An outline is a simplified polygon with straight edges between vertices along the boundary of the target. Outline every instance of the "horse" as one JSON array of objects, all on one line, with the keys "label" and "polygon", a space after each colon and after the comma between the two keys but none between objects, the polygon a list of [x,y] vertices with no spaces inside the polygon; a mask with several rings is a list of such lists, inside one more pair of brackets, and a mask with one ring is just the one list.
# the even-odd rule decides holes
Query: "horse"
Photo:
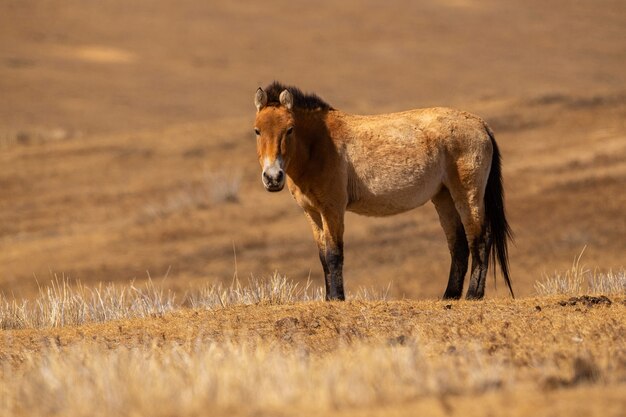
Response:
[{"label": "horse", "polygon": [[292,195],[310,223],[325,277],[325,300],[345,300],[343,280],[343,240],[345,211],[368,216],[388,216],[408,211],[432,200],[445,234],[451,258],[449,277],[443,299],[461,299],[470,254],[472,259],[470,283],[466,294],[466,299],[483,299],[490,256],[495,269],[497,261],[510,294],[514,298],[509,271],[507,241],[513,238],[505,213],[500,153],[491,128],[480,118],[470,113],[449,108],[426,108],[381,115],[354,115],[335,109],[315,94],[306,94],[296,87],[284,85],[276,81],[264,88],[258,88],[254,97],[256,112],[254,130],[256,137],[258,160],[262,168],[261,181],[268,192],[280,192],[286,183]]}]

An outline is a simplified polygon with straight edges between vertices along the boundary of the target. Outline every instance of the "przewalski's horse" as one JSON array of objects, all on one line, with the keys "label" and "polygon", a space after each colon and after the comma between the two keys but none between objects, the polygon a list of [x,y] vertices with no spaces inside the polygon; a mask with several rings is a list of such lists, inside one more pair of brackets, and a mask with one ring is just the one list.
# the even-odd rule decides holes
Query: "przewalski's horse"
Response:
[{"label": "przewalski's horse", "polygon": [[256,134],[258,158],[262,168],[262,182],[266,189],[273,192],[282,190],[285,183],[310,222],[324,272],[327,300],[345,300],[342,274],[344,221],[345,210],[368,216],[387,216],[403,212],[425,204],[429,199],[434,203],[447,239],[452,261],[444,298],[457,299],[461,297],[470,253],[472,258],[471,277],[466,297],[471,300],[483,298],[490,254],[495,265],[497,259],[509,291],[513,295],[508,267],[507,242],[511,235],[504,208],[500,155],[492,131],[481,118],[468,113],[447,108],[416,109],[399,113],[368,116],[352,115],[336,110],[315,95],[302,93],[299,89],[274,82],[265,89],[258,88],[254,100],[257,111],[254,130]]}]

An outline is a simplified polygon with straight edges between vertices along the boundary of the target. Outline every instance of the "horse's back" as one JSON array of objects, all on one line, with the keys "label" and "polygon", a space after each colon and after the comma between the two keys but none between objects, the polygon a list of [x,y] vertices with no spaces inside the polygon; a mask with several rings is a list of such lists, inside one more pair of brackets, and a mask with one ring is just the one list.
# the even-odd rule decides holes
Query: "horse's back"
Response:
[{"label": "horse's back", "polygon": [[447,108],[428,108],[389,114],[362,116],[339,114],[341,131],[337,138],[339,145],[344,151],[348,178],[349,210],[366,215],[380,216],[396,214],[419,206],[430,200],[440,188],[453,164],[463,158],[473,160],[485,153],[485,147],[490,147],[489,138],[483,121],[478,117],[465,112]]}]

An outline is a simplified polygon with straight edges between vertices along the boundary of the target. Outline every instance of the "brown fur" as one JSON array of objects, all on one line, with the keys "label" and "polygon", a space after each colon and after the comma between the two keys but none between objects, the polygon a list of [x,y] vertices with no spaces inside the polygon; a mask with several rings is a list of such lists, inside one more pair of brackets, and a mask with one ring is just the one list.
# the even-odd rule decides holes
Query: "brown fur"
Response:
[{"label": "brown fur", "polygon": [[[469,255],[472,254],[472,272],[467,298],[483,298],[487,267],[492,246],[490,225],[503,223],[508,229],[502,206],[500,223],[485,218],[485,195],[493,160],[495,143],[485,122],[472,114],[447,108],[418,109],[399,113],[369,116],[352,115],[327,107],[298,106],[298,100],[306,96],[290,87],[281,91],[278,102],[260,88],[255,97],[257,112],[255,124],[259,160],[264,169],[264,183],[269,190],[276,191],[282,188],[276,172],[285,170],[288,188],[309,219],[325,273],[328,299],[344,299],[342,270],[344,219],[346,210],[369,216],[388,216],[412,209],[432,200],[438,212],[451,252],[452,262],[446,298],[460,298]],[[509,288],[508,270],[500,261]],[[500,189],[500,195],[494,197],[496,202],[503,202]],[[277,91],[276,83],[271,86],[273,96]]]}]

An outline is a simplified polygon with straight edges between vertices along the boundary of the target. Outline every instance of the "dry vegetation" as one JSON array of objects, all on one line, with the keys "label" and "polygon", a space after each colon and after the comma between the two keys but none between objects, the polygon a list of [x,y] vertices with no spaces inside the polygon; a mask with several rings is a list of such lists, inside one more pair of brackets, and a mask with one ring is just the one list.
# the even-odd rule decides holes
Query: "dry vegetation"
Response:
[{"label": "dry vegetation", "polygon": [[[576,395],[592,395],[595,401],[580,406],[589,415],[618,416],[626,404],[626,291],[616,285],[624,271],[602,278],[612,290],[599,296],[576,296],[579,291],[519,300],[459,301],[388,301],[357,295],[345,303],[320,302],[320,288],[301,287],[277,274],[266,280],[251,280],[246,286],[235,282],[229,287],[211,287],[187,296],[179,303],[152,283],[144,288],[110,286],[91,289],[61,281],[42,289],[34,307],[3,299],[0,318],[4,330],[0,339],[0,396],[3,415],[62,415],[66,416],[151,415],[300,415],[306,413],[382,415],[426,412],[430,415],[478,415],[497,410],[506,401],[508,415],[525,415],[527,401],[537,402],[545,412],[567,412],[568,401]],[[483,408],[469,405],[477,400]]]},{"label": "dry vegetation", "polygon": [[550,276],[544,276],[544,279],[535,283],[534,287],[538,295],[558,295],[605,294],[622,294],[626,293],[626,273],[624,269],[616,271],[600,272],[597,268],[592,270],[581,263],[584,250],[575,258],[571,268],[563,272],[556,272]]},{"label": "dry vegetation", "polygon": [[[323,287],[313,287],[311,281],[307,281],[305,285],[293,282],[277,272],[267,279],[249,278],[246,286],[235,276],[228,287],[220,283],[192,289],[186,292],[179,302],[172,292],[154,284],[151,279],[141,286],[136,286],[133,282],[128,286],[117,286],[111,283],[93,288],[87,288],[80,283],[72,284],[68,279],[56,277],[47,287],[40,287],[38,296],[33,299],[23,299],[9,298],[0,293],[0,329],[51,328],[102,322],[119,319],[141,318],[158,316],[185,307],[205,309],[224,308],[235,305],[280,305],[298,302],[320,301],[324,299]],[[389,288],[380,290],[361,288],[353,295],[348,291],[348,297],[357,300],[386,300]]]}]

